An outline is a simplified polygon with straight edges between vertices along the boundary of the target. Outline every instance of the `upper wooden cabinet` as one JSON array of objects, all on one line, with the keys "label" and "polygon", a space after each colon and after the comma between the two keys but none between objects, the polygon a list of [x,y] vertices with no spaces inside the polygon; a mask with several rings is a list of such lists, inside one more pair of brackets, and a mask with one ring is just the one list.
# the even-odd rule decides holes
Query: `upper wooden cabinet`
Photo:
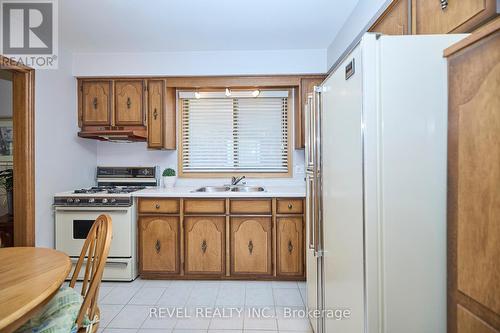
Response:
[{"label": "upper wooden cabinet", "polygon": [[313,92],[314,86],[319,86],[325,78],[327,76],[319,76],[321,77],[307,78],[303,78],[300,80],[300,84],[298,96],[298,107],[295,108],[295,149],[303,149],[305,146],[305,118],[306,106],[308,99],[308,94]]},{"label": "upper wooden cabinet", "polygon": [[448,58],[448,107],[448,231],[448,333],[457,333],[500,332],[500,177],[500,18],[497,19],[446,50],[445,54]]},{"label": "upper wooden cabinet", "polygon": [[120,126],[130,126],[134,125],[139,126],[145,125],[145,102],[146,80],[117,80],[115,83],[115,125]]},{"label": "upper wooden cabinet", "polygon": [[489,20],[497,16],[497,0],[445,0],[441,1],[435,0],[413,0],[412,7],[413,22],[414,24],[413,29],[416,34],[438,34],[470,32],[475,28]]},{"label": "upper wooden cabinet", "polygon": [[148,80],[148,147],[155,149],[176,149],[176,139],[175,135],[176,131],[176,92],[175,88],[166,88],[166,80],[162,79],[155,79],[153,80]]},{"label": "upper wooden cabinet", "polygon": [[112,82],[108,80],[101,81],[85,81],[80,84],[80,116],[79,118],[80,126],[105,125],[111,125],[111,120]]},{"label": "upper wooden cabinet", "polygon": [[410,11],[409,13],[410,3],[411,0],[394,0],[391,4],[387,9],[374,24],[369,30],[371,32],[376,32],[389,35],[404,35],[409,34],[409,28],[411,24]]}]

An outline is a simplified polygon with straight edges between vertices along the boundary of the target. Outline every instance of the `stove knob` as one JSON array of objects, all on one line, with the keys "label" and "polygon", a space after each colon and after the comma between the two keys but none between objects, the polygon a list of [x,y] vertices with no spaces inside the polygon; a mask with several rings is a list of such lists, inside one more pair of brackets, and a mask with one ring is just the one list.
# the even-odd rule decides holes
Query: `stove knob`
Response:
[{"label": "stove knob", "polygon": [[73,203],[74,200],[71,198],[69,198],[65,201],[67,201],[67,203]]},{"label": "stove knob", "polygon": [[117,200],[113,198],[109,201],[112,203],[115,203],[116,201]]},{"label": "stove knob", "polygon": [[149,174],[149,170],[147,169],[143,169],[142,171],[143,175],[148,175]]},{"label": "stove knob", "polygon": [[89,198],[88,202],[90,203],[94,203],[95,201],[95,199],[93,198]]},{"label": "stove knob", "polygon": [[108,203],[108,199],[104,198],[102,200],[103,205],[104,204]]},{"label": "stove knob", "polygon": [[79,203],[80,201],[80,199],[79,198],[75,198],[74,201],[74,203]]}]

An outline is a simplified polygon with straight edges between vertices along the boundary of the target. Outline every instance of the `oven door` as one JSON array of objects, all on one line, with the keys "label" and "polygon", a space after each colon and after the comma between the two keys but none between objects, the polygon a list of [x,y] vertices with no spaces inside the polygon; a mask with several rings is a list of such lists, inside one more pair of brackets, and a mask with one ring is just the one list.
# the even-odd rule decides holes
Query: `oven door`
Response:
[{"label": "oven door", "polygon": [[64,252],[70,256],[79,256],[88,233],[93,223],[98,216],[105,213],[110,215],[112,219],[112,239],[109,257],[124,258],[131,257],[133,252],[133,226],[134,228],[132,209],[131,207],[55,207],[55,227],[56,231],[55,238],[57,250]]}]

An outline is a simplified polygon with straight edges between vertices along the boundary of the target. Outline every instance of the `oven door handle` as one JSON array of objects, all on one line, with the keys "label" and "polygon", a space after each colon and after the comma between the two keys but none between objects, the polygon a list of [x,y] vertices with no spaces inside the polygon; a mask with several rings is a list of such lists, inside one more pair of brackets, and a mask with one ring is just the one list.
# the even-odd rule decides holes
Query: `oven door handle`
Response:
[{"label": "oven door handle", "polygon": [[86,213],[91,212],[106,212],[108,211],[113,212],[127,212],[131,207],[132,206],[120,207],[77,207],[59,206],[55,206],[55,210],[58,211],[82,212]]},{"label": "oven door handle", "polygon": [[[115,261],[108,259],[105,264],[105,266],[128,266],[128,262],[124,261]],[[71,262],[74,264],[76,264],[78,262],[79,258],[71,258]],[[86,262],[86,260],[84,260],[84,265]]]}]

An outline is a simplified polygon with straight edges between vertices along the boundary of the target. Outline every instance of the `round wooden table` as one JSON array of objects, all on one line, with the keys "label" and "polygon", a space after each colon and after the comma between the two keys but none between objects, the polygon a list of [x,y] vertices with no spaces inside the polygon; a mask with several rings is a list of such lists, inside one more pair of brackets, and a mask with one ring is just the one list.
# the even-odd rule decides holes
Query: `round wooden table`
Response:
[{"label": "round wooden table", "polygon": [[64,282],[71,269],[71,260],[66,254],[52,249],[42,248],[14,247],[16,248],[0,248],[0,332],[12,332],[29,319],[50,300]]}]

